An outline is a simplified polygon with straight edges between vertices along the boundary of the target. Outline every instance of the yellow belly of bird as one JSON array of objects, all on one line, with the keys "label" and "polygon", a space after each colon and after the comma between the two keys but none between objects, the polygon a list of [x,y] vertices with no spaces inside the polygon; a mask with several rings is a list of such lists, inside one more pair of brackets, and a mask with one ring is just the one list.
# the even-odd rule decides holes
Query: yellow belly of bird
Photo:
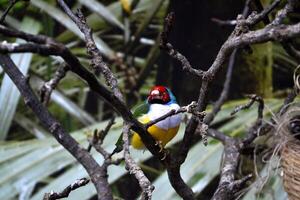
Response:
[{"label": "yellow belly of bird", "polygon": [[[157,125],[152,125],[152,126],[148,128],[148,131],[156,141],[159,141],[163,147],[177,134],[179,127],[179,126],[173,128],[167,129],[169,130],[162,129],[156,126]],[[139,135],[138,134],[134,132],[131,142],[132,146],[137,149],[141,149],[144,148],[144,145]],[[150,121],[149,117],[143,117],[139,119],[140,122],[145,124],[146,123]]]}]

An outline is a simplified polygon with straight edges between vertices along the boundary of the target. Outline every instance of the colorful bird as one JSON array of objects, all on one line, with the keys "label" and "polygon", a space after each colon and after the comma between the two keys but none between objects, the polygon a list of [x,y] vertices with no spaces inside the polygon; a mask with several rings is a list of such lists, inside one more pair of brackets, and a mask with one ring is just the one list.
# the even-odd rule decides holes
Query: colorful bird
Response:
[{"label": "colorful bird", "polygon": [[[145,103],[136,108],[134,115],[140,122],[145,124],[162,116],[172,110],[176,110],[180,108],[176,101],[176,99],[172,92],[167,88],[163,86],[154,86],[151,90],[147,99]],[[149,127],[148,131],[156,141],[158,141],[163,148],[177,133],[181,122],[181,114],[176,114],[165,119]],[[133,133],[133,136],[131,142],[132,146],[137,149],[141,149],[145,147],[140,137],[137,133]]]}]

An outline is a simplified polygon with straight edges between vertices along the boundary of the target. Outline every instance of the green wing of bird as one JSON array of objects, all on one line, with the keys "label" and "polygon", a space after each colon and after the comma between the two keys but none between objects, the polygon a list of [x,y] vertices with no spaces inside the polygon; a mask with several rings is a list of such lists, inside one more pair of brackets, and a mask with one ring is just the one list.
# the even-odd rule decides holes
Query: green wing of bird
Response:
[{"label": "green wing of bird", "polygon": [[[148,103],[146,101],[133,108],[133,115],[136,119],[140,117],[148,112],[150,107]],[[122,133],[115,144],[115,149],[113,150],[113,154],[122,151],[123,147],[123,138],[122,140],[123,135]]]}]

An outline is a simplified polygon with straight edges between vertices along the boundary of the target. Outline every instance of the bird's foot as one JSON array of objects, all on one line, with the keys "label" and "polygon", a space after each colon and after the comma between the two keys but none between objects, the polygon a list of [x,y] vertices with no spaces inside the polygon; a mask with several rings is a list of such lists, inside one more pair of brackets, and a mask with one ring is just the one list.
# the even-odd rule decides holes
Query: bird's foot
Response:
[{"label": "bird's foot", "polygon": [[164,148],[161,141],[156,141],[155,144],[157,147],[158,145],[160,149],[159,152],[160,154],[164,149]]},{"label": "bird's foot", "polygon": [[155,145],[159,146],[160,150],[159,149],[159,153],[162,153],[163,155],[161,159],[160,158],[161,161],[165,160],[167,156],[169,153],[169,152],[166,148],[165,150],[161,141],[156,141]]},{"label": "bird's foot", "polygon": [[163,157],[159,160],[164,161],[169,153],[169,152],[166,148],[164,152],[163,153]]}]

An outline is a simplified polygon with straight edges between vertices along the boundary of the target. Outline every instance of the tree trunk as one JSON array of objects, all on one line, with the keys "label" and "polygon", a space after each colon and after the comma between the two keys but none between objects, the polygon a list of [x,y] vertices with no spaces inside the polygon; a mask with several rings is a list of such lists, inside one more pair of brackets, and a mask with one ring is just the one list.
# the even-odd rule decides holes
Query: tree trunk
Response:
[{"label": "tree trunk", "polygon": [[[238,68],[239,69],[235,70],[232,90],[235,94],[235,97],[239,97],[244,94],[254,93],[264,97],[271,97],[273,88],[272,85],[272,68],[273,64],[272,49],[272,42],[267,43],[254,45],[251,46],[252,52],[251,54],[242,51],[240,58],[242,58],[238,62]],[[260,0],[263,7],[267,6],[272,1],[268,0]],[[256,26],[262,29],[263,24],[262,22]],[[262,7],[256,6],[256,9],[259,13]]]},{"label": "tree trunk", "polygon": [[272,67],[273,63],[272,54],[272,43],[264,43],[266,44],[252,45],[251,47],[253,52],[250,54],[242,52],[239,60],[237,69],[235,70],[233,83],[232,86],[232,93],[234,93],[234,97],[239,97],[244,94],[250,94],[254,93],[260,95],[264,97],[268,97],[272,96]]}]

